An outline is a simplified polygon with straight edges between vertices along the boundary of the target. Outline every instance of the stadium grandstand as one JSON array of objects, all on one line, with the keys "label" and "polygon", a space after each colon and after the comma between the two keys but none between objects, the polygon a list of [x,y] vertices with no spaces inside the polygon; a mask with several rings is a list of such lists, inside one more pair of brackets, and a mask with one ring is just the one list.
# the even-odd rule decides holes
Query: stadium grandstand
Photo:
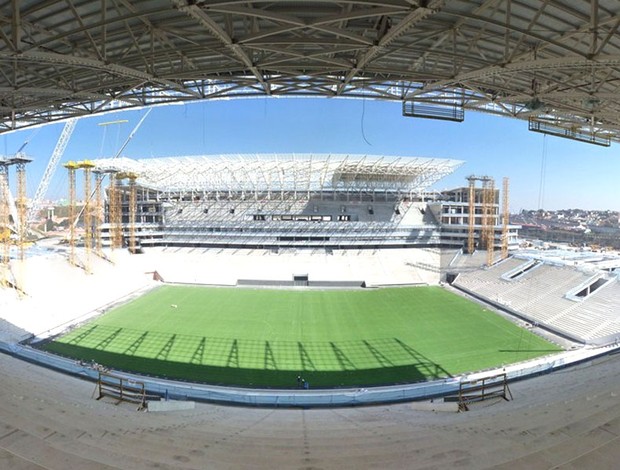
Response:
[{"label": "stadium grandstand", "polygon": [[616,307],[620,298],[619,259],[615,255],[605,256],[595,253],[579,253],[557,250],[550,253],[522,250],[510,258],[485,268],[458,274],[452,285],[503,310],[526,320],[530,326],[542,327],[581,344],[600,345],[617,343],[620,336],[620,320]]},{"label": "stadium grandstand", "polygon": [[[106,204],[106,223],[102,225],[102,243],[109,247],[119,224],[125,241],[133,235],[138,246],[255,248],[268,249],[297,248],[352,249],[426,247],[462,247],[467,237],[467,191],[430,192],[432,185],[458,168],[463,162],[449,159],[355,155],[240,155],[161,158],[131,160],[126,158],[93,160],[94,172],[111,175],[112,188],[107,192],[114,191],[120,202],[119,210]],[[496,194],[492,213],[496,247],[500,244],[501,232],[499,200]],[[508,235],[510,248],[516,246],[516,227],[511,226]],[[482,223],[477,216],[476,225],[478,239]],[[480,213],[481,200],[477,195],[476,214]]]},{"label": "stadium grandstand", "polygon": [[[0,467],[21,469],[282,468],[614,468],[618,466],[620,350],[618,255],[559,250],[521,250],[516,226],[509,224],[507,201],[485,176],[470,176],[469,185],[438,192],[431,187],[460,166],[456,160],[350,155],[244,155],[135,159],[121,158],[63,163],[70,175],[68,229],[59,237],[28,241],[27,223],[38,205],[27,207],[24,147],[14,156],[0,159],[0,351]],[[524,131],[607,147],[620,142],[620,37],[618,0],[572,1],[509,0],[461,1],[430,0],[215,2],[204,0],[13,1],[0,3],[0,134],[62,121],[66,123],[57,149],[65,147],[77,119],[107,112],[198,101],[262,97],[314,97],[391,100],[404,118],[460,123],[476,112],[522,120]],[[253,290],[284,310],[285,321],[246,316],[236,323],[206,302],[230,292],[236,300]],[[277,328],[297,317],[296,333],[311,329],[322,311],[291,307],[287,299],[335,294],[341,304],[319,328],[299,340]],[[346,378],[394,372],[391,381],[330,383],[324,388],[302,389],[301,374],[318,378],[317,364]],[[382,307],[367,300],[376,293],[395,298],[403,324],[385,335]],[[501,385],[503,395],[458,415],[437,412],[467,410],[468,392],[484,397],[488,381]],[[242,386],[225,387],[202,376],[204,371],[234,372],[248,379]],[[203,291],[193,317],[184,316],[184,291]],[[141,390],[138,409],[175,409],[174,413],[138,413],[122,399]],[[120,355],[124,364],[147,363],[149,371],[106,365]],[[165,375],[178,369],[198,371],[196,382]],[[416,301],[430,292],[441,300],[432,311]],[[494,361],[468,362],[489,344]],[[54,151],[43,180],[48,182],[63,151]],[[83,202],[77,202],[75,175],[85,182]],[[55,343],[58,351],[81,351],[83,355],[63,355],[45,347]],[[268,383],[278,373],[291,375],[289,382]],[[256,299],[246,299],[246,313],[255,314]],[[208,313],[214,314],[198,332],[197,322]],[[369,334],[353,339],[345,335],[357,329]],[[264,389],[251,381],[262,373]],[[255,369],[243,365],[250,356]],[[361,360],[373,367],[358,369]]]}]

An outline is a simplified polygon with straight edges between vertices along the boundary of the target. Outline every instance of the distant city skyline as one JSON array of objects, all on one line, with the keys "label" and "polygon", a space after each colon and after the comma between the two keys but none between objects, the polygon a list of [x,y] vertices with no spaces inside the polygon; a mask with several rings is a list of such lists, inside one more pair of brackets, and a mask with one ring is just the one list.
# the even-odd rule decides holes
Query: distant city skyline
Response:
[{"label": "distant city skyline", "polygon": [[[463,186],[469,174],[492,176],[500,189],[504,176],[510,177],[511,212],[541,208],[550,210],[576,208],[602,210],[618,210],[616,200],[620,194],[617,181],[620,169],[617,143],[608,148],[530,132],[525,121],[472,112],[467,112],[463,123],[458,123],[402,117],[400,102],[314,98],[256,98],[199,102],[182,105],[154,107],[121,156],[140,158],[192,155],[287,153],[336,153],[457,159],[466,162],[455,173],[439,181],[433,188],[439,190]],[[142,109],[83,118],[78,122],[61,162],[110,157],[116,154],[146,110]],[[11,156],[28,140],[24,152],[35,161],[28,165],[28,196],[33,197],[64,124],[54,124],[0,135],[0,153]],[[66,171],[60,165],[50,186],[46,199],[61,199],[67,195]],[[128,120],[123,123],[99,125],[118,120]]]}]

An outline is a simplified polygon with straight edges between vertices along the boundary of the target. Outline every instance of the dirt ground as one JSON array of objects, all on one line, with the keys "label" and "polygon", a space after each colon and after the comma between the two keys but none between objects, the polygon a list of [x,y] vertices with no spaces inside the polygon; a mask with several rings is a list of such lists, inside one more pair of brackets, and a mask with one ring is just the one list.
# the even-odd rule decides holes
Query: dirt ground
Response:
[{"label": "dirt ground", "polygon": [[611,356],[594,364],[512,384],[513,401],[479,405],[464,413],[420,411],[410,403],[388,406],[330,409],[263,409],[197,404],[195,410],[156,413],[136,411],[134,406],[93,400],[94,384],[70,377],[0,354],[0,469],[314,469],[441,469],[445,468],[568,469],[613,469],[620,460],[620,356]]}]

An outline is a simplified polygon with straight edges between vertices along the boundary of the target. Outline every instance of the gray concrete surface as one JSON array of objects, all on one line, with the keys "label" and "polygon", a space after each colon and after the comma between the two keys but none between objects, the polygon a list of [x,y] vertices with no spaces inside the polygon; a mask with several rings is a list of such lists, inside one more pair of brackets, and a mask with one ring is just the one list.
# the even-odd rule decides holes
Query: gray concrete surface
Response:
[{"label": "gray concrete surface", "polygon": [[620,357],[611,357],[594,364],[512,384],[513,401],[477,405],[464,414],[416,410],[414,404],[335,409],[260,409],[199,404],[192,410],[156,413],[137,412],[134,406],[93,400],[94,385],[0,354],[0,469],[305,469],[441,469],[445,468],[576,469],[613,469],[620,460]]}]

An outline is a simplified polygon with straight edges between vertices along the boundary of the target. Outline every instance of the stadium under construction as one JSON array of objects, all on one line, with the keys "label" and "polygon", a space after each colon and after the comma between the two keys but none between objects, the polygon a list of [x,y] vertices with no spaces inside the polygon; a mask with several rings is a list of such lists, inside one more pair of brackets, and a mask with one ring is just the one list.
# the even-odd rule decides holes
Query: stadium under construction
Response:
[{"label": "stadium under construction", "polygon": [[[525,131],[606,147],[620,141],[618,1],[569,2],[510,0],[472,2],[432,0],[218,2],[185,0],[75,2],[15,0],[0,5],[0,132],[13,132],[63,120],[65,125],[34,198],[28,202],[26,175],[30,158],[21,150],[0,160],[0,351],[0,464],[12,468],[60,468],[616,468],[620,430],[617,390],[620,379],[620,255],[574,248],[524,249],[509,215],[509,181],[473,173],[459,187],[443,191],[432,189],[462,163],[449,159],[362,155],[218,155],[128,159],[121,150],[109,159],[70,161],[61,157],[78,118],[107,112],[143,108],[161,105],[255,97],[321,97],[392,101],[404,119],[432,119],[459,125],[472,111],[523,120]],[[68,205],[62,233],[37,239],[31,235],[50,179],[61,163],[67,178]],[[228,295],[226,311],[215,304]]]},{"label": "stadium under construction", "polygon": [[[491,177],[471,175],[463,187],[437,192],[430,187],[463,164],[451,159],[357,155],[221,155],[135,159],[117,158],[65,163],[68,174],[69,223],[64,245],[49,244],[42,252],[55,259],[66,255],[69,261],[62,271],[79,268],[95,277],[115,264],[135,276],[117,295],[63,296],[57,312],[44,320],[22,318],[15,323],[36,338],[57,334],[60,326],[92,313],[147,284],[144,273],[159,281],[214,285],[322,286],[333,287],[449,284],[528,325],[534,325],[577,344],[611,344],[620,336],[620,325],[612,309],[618,284],[613,257],[558,261],[518,250],[518,226],[509,224],[508,179],[504,179],[501,193]],[[4,197],[3,265],[4,295],[20,311],[34,302],[49,302],[51,292],[62,292],[66,287],[55,285],[40,256],[24,256],[25,224],[14,223],[28,213],[20,197],[12,210],[9,197]],[[569,271],[565,285],[557,281],[560,272]],[[68,302],[75,302],[80,311],[67,311]],[[20,256],[9,257],[13,244]],[[124,279],[118,266],[114,276]],[[19,161],[22,174],[25,161]]]},{"label": "stadium under construction", "polygon": [[455,160],[406,157],[383,157],[360,155],[240,155],[234,156],[155,158],[139,160],[121,159],[94,160],[91,172],[110,175],[105,208],[105,223],[101,224],[101,245],[120,247],[122,242],[127,246],[180,246],[277,249],[282,248],[316,248],[337,249],[407,247],[468,247],[470,198],[477,216],[472,221],[471,237],[477,246],[486,246],[486,238],[481,242],[483,233],[496,248],[505,240],[512,249],[516,243],[516,227],[502,227],[498,192],[491,187],[482,189],[474,187],[440,193],[429,191],[432,185],[458,168],[463,163]]}]

